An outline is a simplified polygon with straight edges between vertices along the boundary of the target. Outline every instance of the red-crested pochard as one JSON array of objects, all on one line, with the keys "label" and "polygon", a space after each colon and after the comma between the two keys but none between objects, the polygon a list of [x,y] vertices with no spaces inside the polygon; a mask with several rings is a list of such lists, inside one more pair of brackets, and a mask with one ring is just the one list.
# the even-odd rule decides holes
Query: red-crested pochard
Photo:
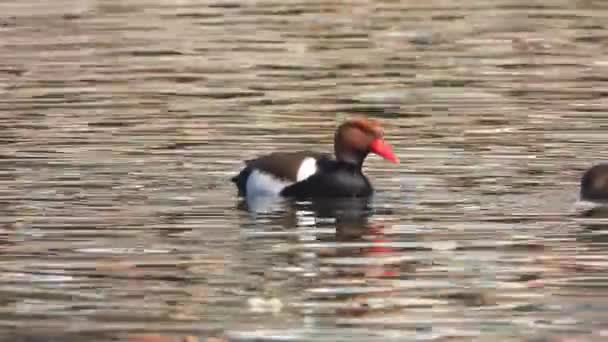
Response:
[{"label": "red-crested pochard", "polygon": [[377,121],[365,119],[354,119],[345,122],[338,127],[334,137],[334,145],[335,159],[327,154],[308,151],[292,152],[277,152],[246,161],[244,169],[236,176],[231,179],[237,185],[239,196],[268,196],[276,195],[299,199],[331,197],[365,197],[372,194],[373,189],[368,179],[362,172],[362,166],[366,157],[370,152],[376,154],[393,163],[399,162],[391,146],[383,140],[383,129]]}]

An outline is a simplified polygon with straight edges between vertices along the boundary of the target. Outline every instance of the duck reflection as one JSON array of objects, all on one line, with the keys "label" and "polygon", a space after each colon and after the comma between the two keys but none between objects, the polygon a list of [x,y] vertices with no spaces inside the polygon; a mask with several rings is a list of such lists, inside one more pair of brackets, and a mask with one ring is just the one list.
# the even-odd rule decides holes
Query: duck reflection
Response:
[{"label": "duck reflection", "polygon": [[581,232],[577,234],[576,240],[586,244],[587,248],[593,249],[597,249],[605,255],[605,253],[608,247],[608,205],[596,203],[580,212],[578,216],[580,219]]},{"label": "duck reflection", "polygon": [[[281,202],[282,209],[270,213],[266,211],[250,211],[255,219],[265,218],[262,227],[280,225],[285,231],[297,231],[296,235],[290,235],[288,243],[292,248],[283,255],[290,266],[302,270],[299,275],[305,288],[301,289],[305,299],[306,306],[322,311],[332,308],[340,317],[365,315],[374,311],[368,302],[376,300],[385,300],[395,290],[390,283],[391,279],[405,276],[405,272],[412,271],[412,265],[405,263],[398,250],[394,247],[390,237],[385,234],[384,226],[375,221],[374,217],[378,210],[373,207],[373,198],[333,198],[302,202]],[[250,203],[241,203],[241,209],[261,208]]]},{"label": "duck reflection", "polygon": [[312,226],[325,228],[335,226],[337,240],[363,235],[370,225],[369,221],[374,213],[371,198],[339,198],[317,199],[313,201],[294,201],[276,197],[256,197],[240,201],[237,207],[241,210],[248,212],[253,219],[264,219],[280,225],[287,230],[295,227]]}]

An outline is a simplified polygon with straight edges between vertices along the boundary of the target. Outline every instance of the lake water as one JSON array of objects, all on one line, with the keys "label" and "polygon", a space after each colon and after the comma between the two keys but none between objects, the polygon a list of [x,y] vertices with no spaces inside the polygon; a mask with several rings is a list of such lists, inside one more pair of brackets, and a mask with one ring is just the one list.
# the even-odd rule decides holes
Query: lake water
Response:
[{"label": "lake water", "polygon": [[[582,170],[606,158],[608,115],[608,2],[587,0],[257,1],[132,0],[32,1],[0,2],[0,235],[0,334],[5,341],[409,341],[604,341],[608,335],[608,220],[579,216],[574,208]],[[358,114],[380,119],[402,163],[396,166],[371,156],[365,169],[378,192],[372,203],[286,204],[269,213],[244,211],[229,180],[242,166],[242,160],[275,150],[311,149],[331,152],[332,132],[343,119]]]}]

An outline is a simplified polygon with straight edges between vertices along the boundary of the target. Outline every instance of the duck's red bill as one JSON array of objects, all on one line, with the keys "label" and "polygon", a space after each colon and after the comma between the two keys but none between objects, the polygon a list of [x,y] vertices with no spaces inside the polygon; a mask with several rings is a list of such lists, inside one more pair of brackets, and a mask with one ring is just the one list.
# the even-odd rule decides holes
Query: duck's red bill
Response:
[{"label": "duck's red bill", "polygon": [[376,139],[371,143],[370,148],[371,152],[376,154],[391,162],[395,163],[399,163],[399,160],[395,154],[394,154],[392,146],[381,139]]}]

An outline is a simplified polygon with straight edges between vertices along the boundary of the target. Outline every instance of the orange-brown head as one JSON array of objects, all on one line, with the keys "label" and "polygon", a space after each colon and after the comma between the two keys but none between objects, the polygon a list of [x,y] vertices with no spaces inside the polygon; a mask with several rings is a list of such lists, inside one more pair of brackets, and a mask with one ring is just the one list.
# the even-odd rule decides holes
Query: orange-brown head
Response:
[{"label": "orange-brown head", "polygon": [[334,147],[336,158],[341,161],[352,163],[358,165],[362,165],[365,158],[370,152],[378,155],[394,163],[399,163],[398,157],[394,154],[392,146],[383,140],[384,132],[379,122],[372,120],[359,118],[347,121],[339,126],[334,137]]}]

